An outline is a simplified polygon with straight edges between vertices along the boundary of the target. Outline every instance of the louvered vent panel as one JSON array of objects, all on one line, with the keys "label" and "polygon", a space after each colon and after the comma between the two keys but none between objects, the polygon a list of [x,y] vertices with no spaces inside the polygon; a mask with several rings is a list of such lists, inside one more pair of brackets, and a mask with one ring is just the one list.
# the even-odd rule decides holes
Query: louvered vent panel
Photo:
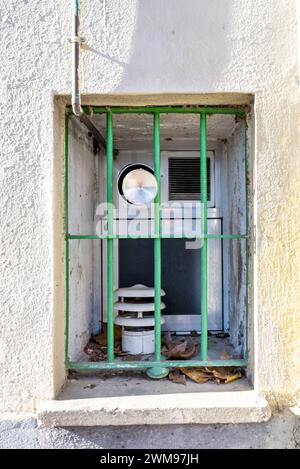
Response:
[{"label": "louvered vent panel", "polygon": [[[175,201],[190,200],[200,200],[200,193],[201,189],[200,184],[200,158],[190,157],[186,157],[182,158],[178,157],[174,158],[170,157],[168,161],[169,179],[169,200]],[[208,201],[210,201],[211,187],[211,162],[210,158],[207,158],[207,195]]]}]

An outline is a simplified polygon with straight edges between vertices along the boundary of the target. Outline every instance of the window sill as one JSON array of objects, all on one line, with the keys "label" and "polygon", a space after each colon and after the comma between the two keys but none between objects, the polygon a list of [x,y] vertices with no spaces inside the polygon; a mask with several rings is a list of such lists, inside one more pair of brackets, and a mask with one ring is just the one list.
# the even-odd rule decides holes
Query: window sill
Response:
[{"label": "window sill", "polygon": [[293,414],[297,417],[300,417],[300,406],[296,407],[294,407],[290,409]]},{"label": "window sill", "polygon": [[271,411],[267,401],[249,388],[249,384],[241,380],[226,386],[210,385],[199,385],[191,383],[187,386],[177,385],[166,380],[155,382],[148,380],[144,382],[140,379],[132,380],[120,379],[112,385],[109,380],[94,380],[85,378],[69,382],[65,389],[57,400],[47,401],[41,404],[38,410],[37,415],[40,426],[49,427],[82,426],[111,426],[185,424],[228,424],[264,422],[270,419]]}]

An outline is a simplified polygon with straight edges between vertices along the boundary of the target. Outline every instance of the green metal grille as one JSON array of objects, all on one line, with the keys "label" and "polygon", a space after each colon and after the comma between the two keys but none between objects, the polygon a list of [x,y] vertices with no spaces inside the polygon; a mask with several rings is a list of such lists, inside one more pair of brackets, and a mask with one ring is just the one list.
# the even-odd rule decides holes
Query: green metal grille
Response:
[{"label": "green metal grille", "polygon": [[[66,337],[65,354],[66,368],[71,369],[85,370],[110,369],[145,369],[160,370],[164,368],[178,367],[223,366],[246,366],[248,357],[247,319],[248,315],[248,293],[246,297],[246,311],[244,359],[209,360],[207,355],[208,345],[208,239],[246,239],[247,269],[247,293],[248,291],[248,202],[248,162],[247,139],[247,115],[244,109],[239,108],[193,107],[154,107],[116,108],[93,107],[93,113],[106,114],[106,150],[108,221],[108,235],[99,236],[90,234],[82,235],[70,234],[68,227],[69,149],[69,117],[73,114],[70,108],[66,109],[65,130],[65,187],[64,191],[65,231],[66,248],[65,252],[66,274]],[[201,218],[202,228],[202,233],[196,237],[202,240],[201,255],[201,278],[199,282],[201,293],[201,356],[197,359],[188,361],[184,360],[162,360],[161,351],[161,239],[189,239],[189,236],[163,235],[161,231],[161,218],[160,143],[160,114],[172,114],[170,113],[193,114],[199,114],[200,150],[200,174],[202,214]],[[153,133],[154,171],[158,185],[158,192],[155,202],[155,235],[141,235],[134,237],[127,235],[117,235],[113,231],[113,114],[153,114]],[[155,319],[155,361],[116,361],[114,355],[114,239],[154,239],[154,249]],[[107,240],[107,275],[108,359],[104,362],[73,362],[69,360],[69,243],[73,240],[84,240],[91,239]],[[245,120],[245,163],[246,205],[246,234],[228,234],[208,235],[207,208],[207,116],[212,114],[237,115]],[[90,112],[90,108],[84,108],[85,112]],[[194,235],[190,237],[195,239]]]}]

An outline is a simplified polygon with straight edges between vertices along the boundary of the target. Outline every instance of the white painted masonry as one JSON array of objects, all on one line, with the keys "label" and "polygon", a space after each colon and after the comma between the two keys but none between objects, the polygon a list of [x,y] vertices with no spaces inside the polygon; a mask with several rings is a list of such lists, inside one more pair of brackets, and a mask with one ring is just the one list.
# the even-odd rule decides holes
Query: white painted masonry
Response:
[{"label": "white painted masonry", "polygon": [[[248,103],[254,95],[254,122],[251,161],[252,228],[251,327],[252,332],[251,359],[255,389],[273,405],[288,406],[299,396],[300,370],[300,244],[299,189],[300,185],[299,74],[297,43],[297,13],[296,0],[159,0],[81,0],[81,31],[87,42],[82,54],[81,73],[83,103],[101,104],[112,103],[161,104],[229,104]],[[40,402],[54,398],[64,382],[64,278],[63,199],[64,105],[70,102],[71,76],[71,46],[67,40],[71,33],[71,0],[8,0],[0,5],[1,38],[0,123],[1,147],[0,192],[1,242],[0,283],[1,312],[0,345],[1,412],[33,412]]]}]

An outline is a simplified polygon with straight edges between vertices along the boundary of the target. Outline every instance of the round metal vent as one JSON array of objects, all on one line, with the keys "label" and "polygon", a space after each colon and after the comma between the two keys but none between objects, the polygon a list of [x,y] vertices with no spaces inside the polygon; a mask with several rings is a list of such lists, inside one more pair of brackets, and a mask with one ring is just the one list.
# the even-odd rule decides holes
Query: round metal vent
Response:
[{"label": "round metal vent", "polygon": [[118,189],[120,194],[128,203],[136,205],[146,205],[154,201],[158,191],[158,186],[153,170],[149,166],[142,164],[130,164],[123,168],[119,175],[118,182]]}]

